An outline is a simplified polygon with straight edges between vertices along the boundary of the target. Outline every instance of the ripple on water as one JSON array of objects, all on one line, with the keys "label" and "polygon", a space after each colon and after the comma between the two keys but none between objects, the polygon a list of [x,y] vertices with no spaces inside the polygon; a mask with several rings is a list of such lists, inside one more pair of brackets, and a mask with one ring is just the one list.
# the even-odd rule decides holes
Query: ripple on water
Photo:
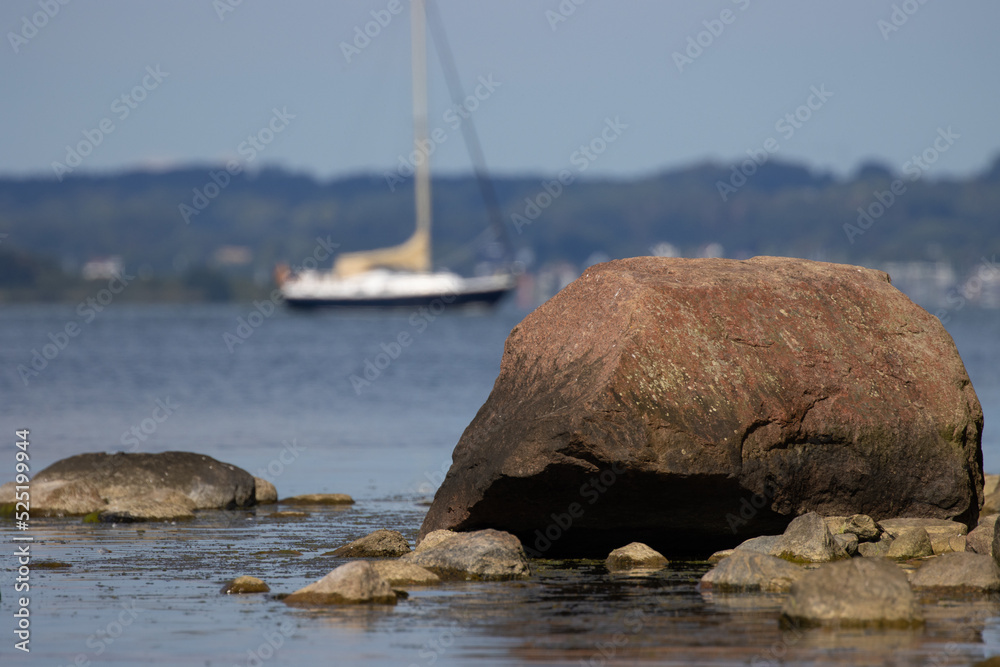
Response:
[{"label": "ripple on water", "polygon": [[[966,664],[985,655],[984,635],[996,651],[998,600],[922,599],[926,627],[908,631],[794,631],[778,626],[781,595],[699,593],[697,582],[710,565],[702,562],[675,562],[661,571],[610,574],[597,560],[535,560],[531,579],[512,582],[453,582],[430,588],[416,587],[396,606],[291,609],[276,599],[322,577],[345,560],[327,554],[335,548],[380,527],[400,530],[412,544],[426,508],[398,498],[360,502],[352,507],[312,508],[307,516],[267,521],[270,510],[203,512],[188,522],[110,525],[83,524],[74,519],[47,519],[34,522],[33,558],[66,566],[32,571],[33,652],[47,664],[70,664],[78,655],[100,664],[171,663],[188,658],[201,664],[252,665],[251,655],[269,655],[264,664],[325,664],[336,655],[336,664],[477,665],[524,663],[604,665],[616,661],[680,665],[811,664],[880,665]],[[221,585],[240,574],[260,577],[273,592],[248,596],[219,595]],[[3,589],[12,590],[11,574]]]}]

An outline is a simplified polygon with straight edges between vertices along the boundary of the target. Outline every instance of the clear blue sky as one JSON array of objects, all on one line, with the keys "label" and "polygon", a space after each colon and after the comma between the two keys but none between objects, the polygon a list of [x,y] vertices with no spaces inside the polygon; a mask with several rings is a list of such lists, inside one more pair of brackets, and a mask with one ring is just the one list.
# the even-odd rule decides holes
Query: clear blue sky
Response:
[{"label": "clear blue sky", "polygon": [[[437,0],[465,88],[474,94],[480,76],[499,83],[473,113],[489,165],[498,173],[553,172],[570,167],[573,151],[599,136],[608,117],[627,125],[616,142],[589,164],[588,174],[606,176],[645,174],[708,159],[729,163],[774,137],[780,157],[847,174],[866,158],[880,159],[899,171],[910,156],[932,146],[940,127],[961,135],[930,169],[932,175],[962,175],[981,170],[1000,152],[999,3],[983,0],[768,2],[761,0],[662,1],[582,0]],[[273,164],[322,177],[391,169],[410,148],[409,1],[401,0],[401,14],[391,15],[394,0],[294,0],[275,2],[236,0],[105,1],[5,0],[0,7],[3,128],[0,138],[0,175],[52,174],[52,162],[66,160],[66,145],[104,135],[77,170],[117,170],[140,166],[172,166],[248,157],[239,144],[269,124],[275,107],[295,116],[254,158],[254,166]],[[438,62],[431,52],[431,124],[445,134],[433,157],[437,172],[467,171],[470,163],[459,135],[445,120],[449,102]],[[775,125],[823,86],[830,93],[791,134]],[[343,49],[373,18],[373,10],[389,23],[347,62]],[[706,47],[679,70],[674,57],[700,35]],[[144,100],[120,99],[145,80]],[[146,71],[158,67],[167,74],[159,82]],[[24,18],[44,26],[25,29]]]}]

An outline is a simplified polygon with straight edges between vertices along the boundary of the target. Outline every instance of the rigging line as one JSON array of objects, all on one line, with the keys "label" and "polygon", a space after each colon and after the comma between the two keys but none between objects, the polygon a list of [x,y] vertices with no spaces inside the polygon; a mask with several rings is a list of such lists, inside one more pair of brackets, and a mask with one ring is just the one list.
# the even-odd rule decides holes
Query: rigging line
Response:
[{"label": "rigging line", "polygon": [[[475,241],[477,248],[492,242],[500,241],[503,251],[502,259],[506,265],[512,260],[510,240],[500,210],[499,201],[492,181],[489,177],[480,143],[470,114],[461,125],[464,140],[473,164],[474,173],[490,220],[491,234],[480,234]],[[445,35],[442,21],[433,0],[427,0],[425,9],[432,38],[445,75],[446,82],[454,105],[462,105],[463,99],[458,73],[450,47]],[[493,236],[487,240],[482,238],[488,236]]]}]

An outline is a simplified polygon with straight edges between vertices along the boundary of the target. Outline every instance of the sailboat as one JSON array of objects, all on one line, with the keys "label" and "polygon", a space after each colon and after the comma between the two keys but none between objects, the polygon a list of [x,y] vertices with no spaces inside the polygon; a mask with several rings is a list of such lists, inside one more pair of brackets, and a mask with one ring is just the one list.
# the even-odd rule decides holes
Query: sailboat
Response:
[{"label": "sailboat", "polygon": [[[516,287],[516,277],[508,272],[476,277],[464,277],[450,271],[432,271],[431,240],[431,188],[429,155],[415,165],[414,178],[416,221],[414,234],[399,246],[340,254],[329,271],[307,270],[292,274],[280,266],[276,275],[283,298],[289,306],[298,308],[327,307],[410,307],[436,305],[455,306],[474,304],[493,305]],[[414,145],[418,152],[426,143],[428,133],[425,0],[412,0],[411,11]]]}]

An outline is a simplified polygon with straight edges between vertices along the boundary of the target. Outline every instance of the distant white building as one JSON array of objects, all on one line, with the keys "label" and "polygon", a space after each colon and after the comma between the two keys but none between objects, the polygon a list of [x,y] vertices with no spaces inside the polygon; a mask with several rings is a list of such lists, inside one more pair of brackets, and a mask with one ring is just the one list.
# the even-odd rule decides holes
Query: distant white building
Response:
[{"label": "distant white building", "polygon": [[113,278],[120,275],[124,269],[122,258],[117,256],[91,259],[85,263],[81,271],[82,277],[86,280],[105,280]]}]

